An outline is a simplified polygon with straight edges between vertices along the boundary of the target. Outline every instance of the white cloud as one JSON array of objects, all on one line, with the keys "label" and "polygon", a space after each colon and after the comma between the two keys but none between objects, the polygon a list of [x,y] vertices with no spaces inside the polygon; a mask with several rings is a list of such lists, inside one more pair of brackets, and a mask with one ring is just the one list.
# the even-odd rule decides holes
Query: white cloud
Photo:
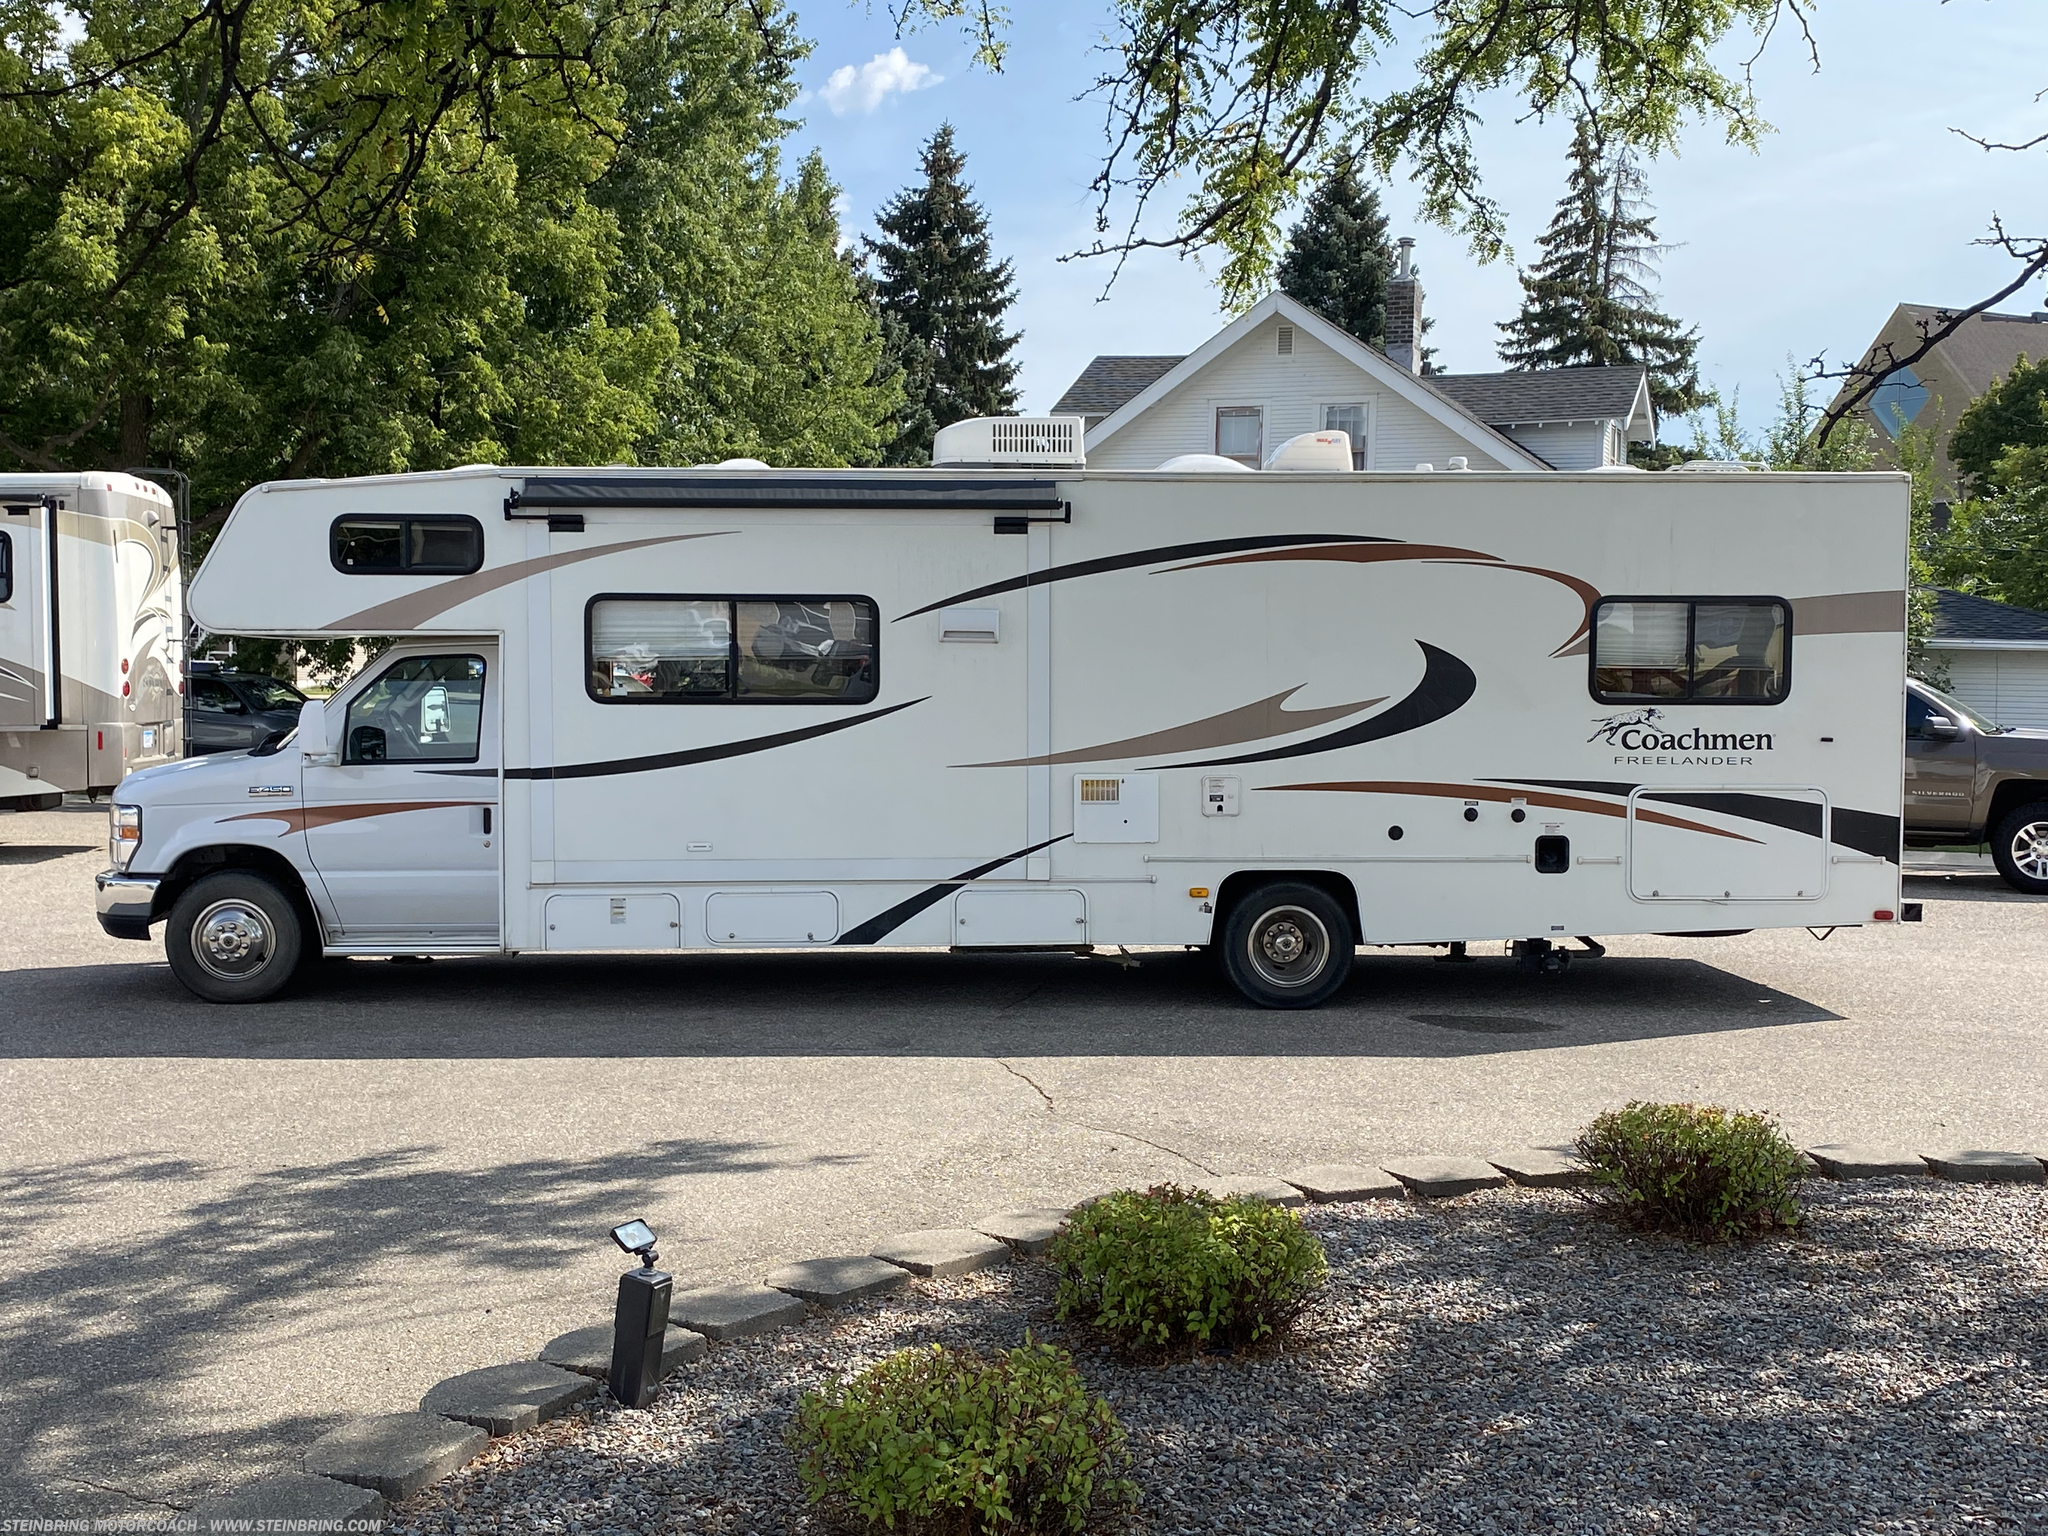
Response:
[{"label": "white cloud", "polygon": [[845,65],[833,71],[820,94],[835,115],[843,115],[850,111],[873,112],[892,91],[905,94],[940,84],[943,78],[926,65],[910,60],[899,45],[877,55],[862,66]]}]

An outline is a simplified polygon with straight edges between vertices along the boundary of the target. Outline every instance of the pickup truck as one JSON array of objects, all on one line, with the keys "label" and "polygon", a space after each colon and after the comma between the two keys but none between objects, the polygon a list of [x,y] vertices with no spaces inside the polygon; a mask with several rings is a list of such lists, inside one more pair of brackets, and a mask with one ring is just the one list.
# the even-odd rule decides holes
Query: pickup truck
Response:
[{"label": "pickup truck", "polygon": [[1999,874],[2015,889],[2030,894],[2048,894],[2048,731],[2002,728],[1950,696],[1916,679],[1907,685],[1906,714],[1905,844],[1920,847],[1988,842]]}]

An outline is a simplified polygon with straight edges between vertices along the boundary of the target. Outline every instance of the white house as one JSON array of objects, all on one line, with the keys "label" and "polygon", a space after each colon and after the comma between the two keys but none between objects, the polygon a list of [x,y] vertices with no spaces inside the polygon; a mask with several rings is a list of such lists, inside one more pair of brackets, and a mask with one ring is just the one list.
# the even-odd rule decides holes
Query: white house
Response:
[{"label": "white house", "polygon": [[1388,353],[1359,341],[1293,298],[1274,291],[1189,355],[1097,356],[1052,410],[1085,418],[1087,460],[1091,468],[1149,469],[1178,454],[1213,452],[1255,466],[1290,436],[1319,429],[1349,432],[1358,469],[1410,470],[1423,463],[1445,470],[1458,457],[1472,470],[1580,470],[1627,462],[1627,443],[1655,441],[1656,427],[1644,371],[1639,365],[1460,375],[1420,374],[1419,288],[1412,277],[1397,277],[1388,290]]},{"label": "white house", "polygon": [[1945,664],[1948,692],[2003,726],[2048,729],[2048,614],[1946,589],[1935,590],[1936,611],[1926,647]]}]

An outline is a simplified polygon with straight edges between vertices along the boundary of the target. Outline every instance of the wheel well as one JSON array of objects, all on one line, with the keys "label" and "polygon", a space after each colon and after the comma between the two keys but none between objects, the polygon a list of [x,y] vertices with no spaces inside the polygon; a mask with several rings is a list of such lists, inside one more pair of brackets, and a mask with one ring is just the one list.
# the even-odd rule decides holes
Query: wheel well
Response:
[{"label": "wheel well", "polygon": [[1349,878],[1336,872],[1317,870],[1276,870],[1239,871],[1227,876],[1218,890],[1215,915],[1212,925],[1212,944],[1221,933],[1235,905],[1257,889],[1271,883],[1293,881],[1318,886],[1333,898],[1350,921],[1353,946],[1364,943],[1355,886]]},{"label": "wheel well", "polygon": [[298,907],[308,943],[320,943],[324,931],[298,870],[280,852],[240,843],[197,847],[180,856],[158,887],[151,911],[152,920],[165,917],[186,889],[203,877],[225,870],[242,869],[261,874],[273,880]]},{"label": "wheel well", "polygon": [[2013,810],[2022,805],[2035,801],[2048,801],[2048,782],[2034,779],[2009,779],[1997,785],[1994,790],[1984,829],[1984,837],[1988,840],[1993,836],[2000,821]]}]

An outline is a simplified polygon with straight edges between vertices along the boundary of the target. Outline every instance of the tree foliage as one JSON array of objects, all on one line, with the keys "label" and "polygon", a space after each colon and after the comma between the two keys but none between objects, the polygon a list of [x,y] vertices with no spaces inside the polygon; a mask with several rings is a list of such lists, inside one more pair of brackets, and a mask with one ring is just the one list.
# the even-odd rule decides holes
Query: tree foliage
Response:
[{"label": "tree foliage", "polygon": [[1395,267],[1395,257],[1377,190],[1346,169],[1327,177],[1314,191],[1290,235],[1276,272],[1279,288],[1361,341],[1385,350],[1387,285]]},{"label": "tree foliage", "polygon": [[1660,413],[1674,417],[1696,411],[1708,401],[1695,362],[1699,336],[1657,308],[1655,264],[1661,250],[1647,206],[1647,185],[1637,159],[1625,146],[1604,147],[1594,126],[1581,120],[1571,145],[1568,189],[1540,243],[1543,255],[1533,268],[1520,274],[1525,296],[1518,316],[1500,326],[1505,338],[1499,351],[1511,368],[1530,369],[1634,363],[1647,368],[1652,402]]},{"label": "tree foliage", "polygon": [[2033,364],[2022,354],[2009,374],[1996,380],[1963,411],[1950,437],[1949,455],[1972,491],[1994,495],[2016,481],[2029,482],[2039,478],[2035,465],[2041,450],[2048,449],[2048,361]]},{"label": "tree foliage", "polygon": [[1931,544],[1930,565],[1939,584],[2019,606],[2048,611],[2048,364],[2030,364],[2023,356],[2007,376],[1998,380],[1962,413],[1950,438],[1949,452],[1972,496],[1954,509],[1949,528]]},{"label": "tree foliage", "polygon": [[883,237],[863,242],[874,267],[873,290],[878,307],[901,334],[892,333],[892,351],[903,367],[906,392],[896,437],[883,454],[886,464],[928,463],[934,430],[961,419],[1014,412],[1019,398],[1014,383],[1019,365],[1008,356],[1022,336],[1004,329],[1004,316],[1016,297],[1012,264],[994,259],[987,218],[962,177],[966,164],[949,123],[935,131],[921,153],[922,182],[894,196],[876,216]]}]

